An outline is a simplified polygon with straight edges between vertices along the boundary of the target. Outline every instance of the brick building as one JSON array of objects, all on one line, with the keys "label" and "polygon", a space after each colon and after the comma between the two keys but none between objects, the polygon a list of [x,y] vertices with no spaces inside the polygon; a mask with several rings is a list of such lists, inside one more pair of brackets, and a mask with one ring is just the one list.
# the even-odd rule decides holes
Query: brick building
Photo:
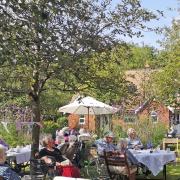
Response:
[{"label": "brick building", "polygon": [[91,115],[89,117],[89,123],[88,120],[88,116],[86,115],[80,115],[70,114],[68,117],[68,124],[70,128],[78,128],[76,129],[82,128],[89,129],[87,130],[97,133],[95,134],[99,134],[108,131],[112,129],[112,115],[95,115],[97,116]]}]

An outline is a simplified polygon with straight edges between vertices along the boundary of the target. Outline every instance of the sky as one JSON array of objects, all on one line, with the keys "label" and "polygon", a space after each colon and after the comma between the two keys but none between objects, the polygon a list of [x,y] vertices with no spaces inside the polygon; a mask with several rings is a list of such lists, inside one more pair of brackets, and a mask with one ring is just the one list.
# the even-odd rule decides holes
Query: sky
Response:
[{"label": "sky", "polygon": [[[159,10],[164,12],[164,17],[161,17],[159,21],[154,21],[148,24],[148,25],[152,26],[156,25],[160,27],[169,26],[171,26],[172,20],[175,19],[179,18],[178,12],[174,10],[175,11],[170,11],[169,8],[176,9],[179,7],[180,9],[180,1],[179,4],[177,0],[141,0],[142,4],[142,6],[146,8],[146,9],[153,10],[151,11]],[[133,37],[132,39],[130,38],[125,39],[126,41],[139,44],[140,45],[147,45],[152,46],[159,49],[160,47],[158,43],[157,42],[158,40],[162,40],[163,36],[164,35],[159,35],[153,32],[144,32],[144,37],[140,38],[137,38]],[[114,1],[118,3],[119,0],[116,0]]]}]

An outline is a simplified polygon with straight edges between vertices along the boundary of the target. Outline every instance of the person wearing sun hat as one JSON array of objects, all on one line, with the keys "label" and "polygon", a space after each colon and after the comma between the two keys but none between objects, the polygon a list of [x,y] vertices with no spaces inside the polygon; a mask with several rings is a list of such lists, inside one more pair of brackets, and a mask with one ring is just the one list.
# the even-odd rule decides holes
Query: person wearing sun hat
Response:
[{"label": "person wearing sun hat", "polygon": [[108,152],[109,151],[113,151],[117,150],[117,148],[113,143],[114,136],[113,132],[109,131],[107,132],[106,132],[103,139],[100,139],[95,141],[95,146],[96,144],[97,150],[99,155],[103,155],[103,152],[104,150]]}]

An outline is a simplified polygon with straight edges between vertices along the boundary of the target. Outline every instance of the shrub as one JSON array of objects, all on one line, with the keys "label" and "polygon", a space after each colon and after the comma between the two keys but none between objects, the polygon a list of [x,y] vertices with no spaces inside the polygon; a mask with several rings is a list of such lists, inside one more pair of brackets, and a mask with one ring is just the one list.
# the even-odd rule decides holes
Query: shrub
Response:
[{"label": "shrub", "polygon": [[16,147],[18,145],[31,144],[31,137],[30,133],[29,136],[26,132],[26,134],[21,131],[20,132],[16,131],[16,127],[15,124],[11,123],[13,124],[9,124],[8,127],[9,133],[6,131],[5,130],[2,126],[2,128],[0,128],[0,135],[3,140],[5,140],[6,143],[10,145],[10,147]]},{"label": "shrub", "polygon": [[133,127],[135,129],[137,133],[144,145],[146,144],[148,140],[151,140],[153,144],[154,148],[155,147],[163,142],[162,141],[162,140],[167,130],[167,128],[165,124],[161,122],[153,123],[151,119],[139,119],[141,120],[137,120]]},{"label": "shrub", "polygon": [[46,134],[50,134],[48,133],[53,134],[57,128],[58,130],[59,128],[59,124],[51,120],[46,120],[48,121],[44,121],[43,124],[42,132]]},{"label": "shrub", "polygon": [[52,120],[47,120],[43,122],[43,126],[42,131],[43,133],[48,134],[46,133],[54,134],[57,129],[60,129],[67,126],[68,125],[67,120],[67,118],[65,117],[59,117],[56,122]]},{"label": "shrub", "polygon": [[124,130],[122,126],[118,125],[114,128],[114,133],[116,138],[118,139],[127,137],[126,131]]},{"label": "shrub", "polygon": [[126,133],[128,128],[134,128],[136,131],[138,136],[141,140],[144,145],[146,145],[149,140],[152,142],[154,147],[161,144],[164,136],[167,131],[167,128],[165,124],[161,122],[153,123],[151,119],[139,119],[134,123],[127,123],[123,125],[116,126],[114,129],[114,132],[117,138],[122,138],[127,137],[127,133]]},{"label": "shrub", "polygon": [[59,123],[59,128],[62,128],[68,126],[68,122],[67,117],[63,116],[59,117],[57,120],[58,125]]}]

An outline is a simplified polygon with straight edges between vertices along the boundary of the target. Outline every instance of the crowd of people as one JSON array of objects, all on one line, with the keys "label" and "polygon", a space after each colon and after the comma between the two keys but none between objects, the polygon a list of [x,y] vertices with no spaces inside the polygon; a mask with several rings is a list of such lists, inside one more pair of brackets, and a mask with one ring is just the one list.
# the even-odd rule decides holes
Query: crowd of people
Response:
[{"label": "crowd of people", "polygon": [[[43,141],[43,148],[40,150],[38,158],[44,159],[43,160],[47,163],[52,164],[51,160],[52,161],[49,157],[53,157],[55,160],[56,169],[58,169],[59,175],[64,175],[63,171],[64,167],[71,167],[71,172],[75,172],[70,176],[76,177],[80,177],[80,175],[79,171],[82,165],[78,162],[81,162],[81,151],[84,146],[85,148],[85,143],[83,143],[87,140],[92,139],[90,133],[86,130],[82,128],[78,131],[66,127],[60,130],[57,130],[54,139],[54,141],[51,135],[47,135],[43,138],[42,143]],[[92,146],[96,147],[97,149],[98,155],[103,156],[104,151],[120,151],[124,150],[128,156],[128,160],[130,164],[138,164],[137,160],[134,157],[128,149],[132,148],[136,149],[140,149],[143,148],[143,145],[138,137],[137,138],[136,132],[133,128],[129,128],[127,133],[128,137],[127,139],[120,140],[116,146],[113,142],[114,138],[114,134],[110,131],[106,133],[105,134],[104,138],[96,140],[93,142],[92,140]]]},{"label": "crowd of people", "polygon": [[[62,170],[63,168],[61,167],[71,167],[71,172],[75,173],[70,175],[73,177],[80,177],[80,171],[79,171],[81,167],[79,163],[81,158],[81,155],[80,150],[81,152],[83,145],[84,147],[84,142],[82,137],[85,137],[85,140],[90,139],[91,139],[91,137],[90,133],[86,130],[82,128],[78,132],[73,129],[73,130],[68,128],[64,128],[56,131],[55,141],[53,141],[52,136],[48,136],[46,135],[43,140],[43,146],[44,148],[40,150],[39,154],[39,158],[42,158],[46,163],[50,163],[52,161],[48,158],[49,156],[54,157],[54,158],[56,162],[56,166],[59,171],[57,171],[62,173],[58,175],[64,175]],[[140,139],[137,135],[135,129],[131,128],[129,128],[127,132],[127,138],[123,139],[121,139],[116,143],[118,144],[114,144],[114,138],[115,138],[113,133],[109,131],[109,132],[105,133],[104,138],[95,140],[96,141],[92,142],[92,146],[97,148],[97,151],[99,156],[103,156],[104,151],[117,151],[126,153],[128,160],[129,165],[138,165],[139,167],[139,164],[135,157],[134,157],[129,149],[143,149],[144,147]]]},{"label": "crowd of people", "polygon": [[[44,135],[42,139],[42,146],[39,151],[35,153],[35,158],[44,160],[45,163],[49,165],[49,175],[52,176],[58,175],[65,176],[69,176],[77,178],[80,177],[81,159],[81,152],[84,147],[85,149],[85,142],[90,139],[93,147],[96,147],[99,156],[103,156],[104,151],[117,151],[126,153],[128,160],[129,165],[139,165],[139,164],[135,157],[131,153],[130,149],[143,149],[144,147],[140,139],[137,135],[135,129],[131,128],[127,129],[127,138],[121,139],[114,145],[114,139],[115,137],[113,133],[109,131],[110,132],[105,133],[104,138],[100,139],[94,140],[91,135],[87,130],[82,128],[78,131],[67,127],[56,131],[55,136],[48,134]],[[5,158],[5,153],[8,147],[8,146],[2,139],[3,143],[0,146],[0,161],[1,171],[3,168],[3,172],[0,171],[0,176],[4,177],[8,175],[5,174],[10,174],[14,179],[18,179],[19,176],[13,171],[11,169],[5,162],[6,156]],[[67,171],[71,171],[70,175]]]},{"label": "crowd of people", "polygon": [[[77,178],[80,177],[80,170],[81,166],[80,162],[81,158],[81,152],[84,147],[84,140],[91,139],[91,136],[89,132],[83,128],[82,128],[78,131],[74,130],[76,129],[71,129],[67,127],[64,127],[63,129],[57,130],[54,137],[50,134],[47,134],[43,137],[42,142],[42,147],[37,156],[37,154],[36,153],[36,157],[41,159],[45,161],[49,165],[53,163],[53,161],[55,161],[56,171],[49,171],[55,173],[56,175],[69,176]],[[54,174],[51,175],[54,176]]]}]

